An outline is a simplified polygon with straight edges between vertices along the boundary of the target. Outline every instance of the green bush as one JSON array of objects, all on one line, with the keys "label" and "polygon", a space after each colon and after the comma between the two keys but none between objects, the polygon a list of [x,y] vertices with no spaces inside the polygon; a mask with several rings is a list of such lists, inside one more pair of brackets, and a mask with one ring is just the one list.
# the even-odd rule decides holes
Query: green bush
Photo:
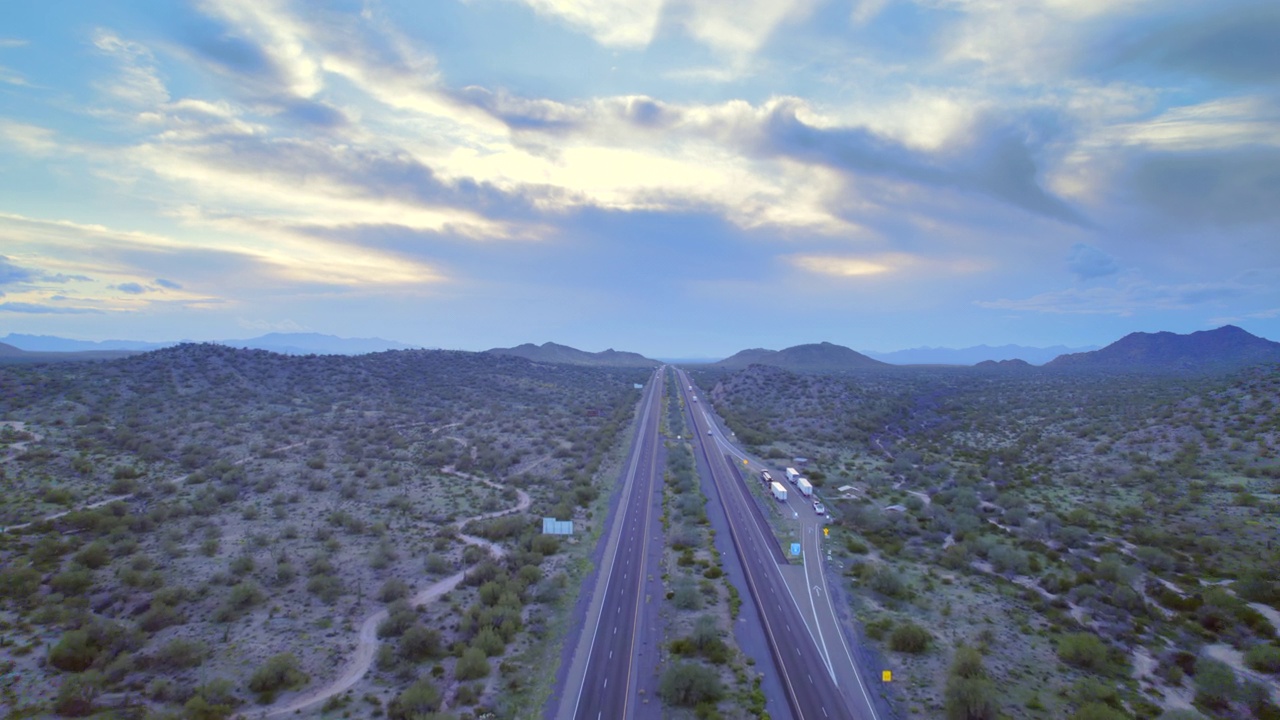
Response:
[{"label": "green bush", "polygon": [[700,664],[688,662],[673,662],[662,674],[659,685],[659,696],[669,705],[688,707],[694,707],[703,703],[715,703],[723,697],[724,691],[717,672]]},{"label": "green bush", "polygon": [[265,664],[253,673],[248,684],[249,690],[258,694],[260,702],[264,704],[271,702],[274,698],[275,694],[283,690],[297,689],[305,685],[309,678],[299,667],[298,657],[291,653],[281,653],[268,659]]},{"label": "green bush", "polygon": [[1058,642],[1058,657],[1065,663],[1087,670],[1097,672],[1103,670],[1107,665],[1108,650],[1105,644],[1094,634],[1085,632],[1065,634]]},{"label": "green bush", "polygon": [[455,668],[455,676],[460,681],[474,680],[487,676],[491,670],[484,652],[478,648],[472,647],[465,650],[457,661]]},{"label": "green bush", "polygon": [[1122,712],[1102,703],[1096,702],[1092,702],[1084,705],[1078,710],[1070,716],[1070,720],[1126,720],[1130,717]]},{"label": "green bush", "polygon": [[377,625],[377,637],[382,638],[401,637],[417,620],[417,613],[409,603],[403,600],[397,600],[388,607],[388,616]]},{"label": "green bush", "polygon": [[101,675],[95,671],[89,671],[66,677],[60,686],[54,700],[53,709],[59,715],[65,717],[84,717],[94,713],[94,701],[101,691],[102,679]]},{"label": "green bush", "polygon": [[1245,653],[1245,661],[1249,667],[1262,672],[1273,673],[1280,673],[1280,647],[1259,644],[1252,647]]},{"label": "green bush", "polygon": [[907,622],[894,628],[890,636],[889,645],[890,649],[897,652],[914,653],[922,653],[927,651],[932,640],[931,634],[924,628],[911,622]]},{"label": "green bush", "polygon": [[66,631],[50,650],[48,658],[50,664],[61,670],[72,672],[81,672],[91,667],[100,653],[100,649],[92,643],[88,631],[83,629]]},{"label": "green bush", "polygon": [[204,642],[176,637],[157,650],[154,657],[156,664],[163,668],[174,668],[185,669],[200,666],[208,655],[208,649]]},{"label": "green bush", "polygon": [[399,654],[406,659],[416,663],[439,655],[441,651],[441,637],[439,632],[419,622],[413,625],[403,634],[399,646]]},{"label": "green bush", "polygon": [[438,687],[428,678],[421,678],[408,687],[389,704],[387,712],[390,720],[418,720],[437,710],[440,706],[442,699],[442,694]]},{"label": "green bush", "polygon": [[945,714],[949,720],[994,720],[997,716],[996,693],[994,684],[987,678],[980,652],[972,647],[961,645],[956,648],[944,693]]}]

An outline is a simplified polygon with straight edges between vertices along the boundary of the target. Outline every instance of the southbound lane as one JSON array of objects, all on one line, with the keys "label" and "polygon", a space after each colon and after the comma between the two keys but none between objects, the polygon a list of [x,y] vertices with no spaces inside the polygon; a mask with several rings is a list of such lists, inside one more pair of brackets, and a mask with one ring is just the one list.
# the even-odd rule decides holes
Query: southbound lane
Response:
[{"label": "southbound lane", "polygon": [[605,557],[600,571],[607,574],[602,604],[594,627],[585,670],[570,717],[580,720],[629,720],[636,712],[635,659],[640,641],[642,607],[650,600],[645,594],[646,570],[650,541],[652,498],[660,471],[657,465],[660,410],[664,389],[665,367],[657,371],[649,386],[639,427],[628,461],[628,474],[613,526],[620,526],[620,534],[611,558]]}]

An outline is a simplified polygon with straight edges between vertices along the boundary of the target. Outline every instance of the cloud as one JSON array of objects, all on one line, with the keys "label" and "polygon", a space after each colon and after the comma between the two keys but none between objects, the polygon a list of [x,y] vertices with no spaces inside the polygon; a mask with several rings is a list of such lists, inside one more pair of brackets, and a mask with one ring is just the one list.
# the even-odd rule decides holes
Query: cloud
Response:
[{"label": "cloud", "polygon": [[1093,246],[1082,243],[1076,243],[1072,247],[1067,260],[1069,270],[1081,280],[1089,280],[1116,274],[1119,269],[1114,259],[1109,255]]},{"label": "cloud", "polygon": [[895,265],[880,259],[874,260],[858,257],[823,255],[798,255],[787,258],[794,266],[812,273],[837,277],[859,277],[884,274],[898,269]]},{"label": "cloud", "polygon": [[36,303],[18,302],[2,302],[0,306],[0,312],[5,312],[29,314],[101,314],[102,310],[80,307],[48,306]]},{"label": "cloud", "polygon": [[42,274],[39,278],[43,281],[64,284],[70,282],[92,282],[93,278],[85,275],[75,274],[69,275],[61,273],[55,273],[51,274]]},{"label": "cloud", "polygon": [[1125,182],[1133,197],[1154,211],[1156,217],[1185,231],[1190,228],[1208,226],[1228,227],[1255,224],[1268,224],[1280,220],[1280,148],[1246,147],[1213,152],[1149,153],[1132,158]]},{"label": "cloud", "polygon": [[1280,7],[1273,2],[1250,1],[1203,5],[1192,12],[1172,13],[1153,22],[1151,17],[1138,18],[1141,22],[1126,23],[1102,43],[1100,57],[1118,67],[1141,66],[1223,82],[1245,85],[1275,85],[1280,83],[1280,53],[1276,49],[1276,38],[1280,36]]},{"label": "cloud", "polygon": [[156,278],[155,283],[163,288],[176,290],[181,289],[183,286],[179,283],[162,278]]},{"label": "cloud", "polygon": [[147,288],[136,282],[127,282],[112,286],[116,289],[122,292],[134,295],[139,295],[147,292]]},{"label": "cloud", "polygon": [[24,39],[8,38],[0,38],[0,49],[8,49],[28,46],[29,41]]},{"label": "cloud", "polygon": [[111,81],[99,86],[107,93],[129,104],[142,107],[153,107],[169,100],[169,92],[158,76],[153,54],[147,47],[139,43],[125,40],[108,30],[100,28],[93,34],[93,44],[101,52],[116,59],[121,73]]},{"label": "cloud", "polygon": [[0,285],[6,285],[18,283],[24,283],[34,279],[35,275],[31,270],[21,267],[12,264],[7,257],[0,255]]}]

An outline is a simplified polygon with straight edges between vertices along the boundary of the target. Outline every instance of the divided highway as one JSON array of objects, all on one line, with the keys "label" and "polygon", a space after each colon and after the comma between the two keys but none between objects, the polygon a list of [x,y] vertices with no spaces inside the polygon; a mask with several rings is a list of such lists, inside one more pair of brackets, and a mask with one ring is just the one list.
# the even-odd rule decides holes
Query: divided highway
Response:
[{"label": "divided highway", "polygon": [[[730,467],[719,446],[716,430],[694,402],[687,375],[677,370],[677,377],[689,410],[697,445],[704,454],[729,523],[733,544],[740,557],[749,591],[755,599],[789,705],[798,720],[816,720],[830,718],[849,718],[855,720],[880,720],[850,657],[847,663],[831,664],[832,653],[823,651],[801,612],[800,605],[782,574],[779,564],[776,538],[759,520],[749,490]],[[816,538],[812,541],[815,554],[819,552]],[[824,623],[816,622],[820,632]],[[816,566],[820,556],[813,559]]]},{"label": "divided highway", "polygon": [[[652,553],[661,553],[660,538],[652,535],[654,490],[662,473],[658,465],[659,428],[666,367],[658,369],[645,389],[639,426],[626,464],[626,473],[616,511],[607,529],[608,537],[579,645],[568,674],[565,691],[558,704],[554,717],[578,720],[629,720],[637,713],[637,681],[639,670],[635,660],[648,629],[644,620],[644,607],[660,599],[660,579],[650,577],[646,570]],[[661,638],[647,638],[655,642]]]}]

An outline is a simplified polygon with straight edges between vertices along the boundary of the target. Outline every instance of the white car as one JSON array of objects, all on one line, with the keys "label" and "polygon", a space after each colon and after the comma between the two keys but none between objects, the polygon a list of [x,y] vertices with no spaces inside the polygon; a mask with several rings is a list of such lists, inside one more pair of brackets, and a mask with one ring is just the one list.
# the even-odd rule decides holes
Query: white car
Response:
[{"label": "white car", "polygon": [[707,434],[708,436],[712,436],[714,435],[713,430],[709,429],[707,430]]},{"label": "white car", "polygon": [[821,515],[825,515],[825,509],[824,505],[820,502],[814,501],[814,510],[816,514]]}]

